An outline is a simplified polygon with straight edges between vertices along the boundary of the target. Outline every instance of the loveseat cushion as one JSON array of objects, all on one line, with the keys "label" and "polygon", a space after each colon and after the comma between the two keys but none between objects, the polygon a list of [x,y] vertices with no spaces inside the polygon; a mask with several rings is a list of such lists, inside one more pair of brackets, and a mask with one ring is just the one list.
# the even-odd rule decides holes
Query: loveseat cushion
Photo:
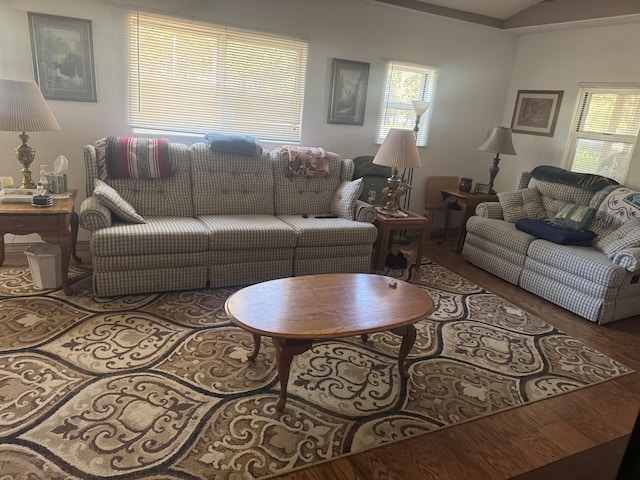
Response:
[{"label": "loveseat cushion", "polygon": [[529,219],[520,219],[515,224],[517,229],[530,234],[539,239],[543,239],[557,244],[566,245],[591,246],[596,236],[594,232],[587,230],[576,230],[557,225],[552,224],[546,221]]},{"label": "loveseat cushion", "polygon": [[198,217],[209,231],[209,249],[214,251],[225,250],[242,250],[259,249],[263,250],[287,248],[293,249],[296,245],[296,233],[291,226],[272,215],[217,215],[213,216],[202,216]]},{"label": "loveseat cushion", "polygon": [[184,217],[146,217],[146,224],[114,223],[111,227],[101,229],[93,232],[90,242],[90,248],[94,256],[118,256],[168,254],[188,252],[200,252],[208,250],[209,232],[203,223],[194,218]]},{"label": "loveseat cushion", "polygon": [[503,216],[507,222],[514,223],[518,220],[523,218],[538,219],[543,219],[547,218],[547,214],[544,208],[539,194],[537,190],[533,188],[527,188],[519,190],[498,193],[499,202],[502,208]]}]

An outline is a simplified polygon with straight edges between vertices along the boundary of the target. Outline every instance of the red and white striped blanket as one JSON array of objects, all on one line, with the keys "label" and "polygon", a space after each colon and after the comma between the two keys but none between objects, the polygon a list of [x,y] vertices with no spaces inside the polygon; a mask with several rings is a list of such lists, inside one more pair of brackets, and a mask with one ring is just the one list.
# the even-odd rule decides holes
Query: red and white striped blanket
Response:
[{"label": "red and white striped blanket", "polygon": [[167,139],[156,139],[110,136],[96,143],[99,164],[104,159],[103,177],[110,178],[134,178],[145,179],[164,178],[170,176],[172,172],[169,156],[169,145]]}]

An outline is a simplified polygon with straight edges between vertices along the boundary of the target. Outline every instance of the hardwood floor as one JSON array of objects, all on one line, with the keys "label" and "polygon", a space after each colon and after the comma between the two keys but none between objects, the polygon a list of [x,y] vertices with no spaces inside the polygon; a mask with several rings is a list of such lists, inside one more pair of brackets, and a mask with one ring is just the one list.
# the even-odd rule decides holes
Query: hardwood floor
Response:
[{"label": "hardwood floor", "polygon": [[[505,479],[528,480],[602,480],[615,479],[640,408],[640,373],[634,373],[607,382],[435,432],[277,477],[281,480],[401,480],[426,479],[449,480],[492,480]],[[640,372],[640,316],[603,326],[598,326],[473,266],[451,251],[454,238],[442,245],[431,240],[425,249],[425,256],[534,314],[568,334]],[[6,264],[23,264],[26,260],[23,254],[8,253]],[[617,480],[638,480],[637,471],[633,474],[620,475]],[[79,254],[84,261],[89,259],[81,244]],[[637,440],[632,455],[640,457]]]},{"label": "hardwood floor", "polygon": [[[470,422],[281,476],[278,480],[400,480],[427,479],[450,480],[482,479],[553,480],[600,480],[615,479],[640,407],[640,373],[633,373],[614,380]],[[425,249],[425,256],[536,315],[568,334],[640,372],[640,316],[603,326],[598,326],[473,266],[451,251],[454,238],[441,245],[431,240]],[[620,476],[619,480],[639,480],[637,476]]]}]

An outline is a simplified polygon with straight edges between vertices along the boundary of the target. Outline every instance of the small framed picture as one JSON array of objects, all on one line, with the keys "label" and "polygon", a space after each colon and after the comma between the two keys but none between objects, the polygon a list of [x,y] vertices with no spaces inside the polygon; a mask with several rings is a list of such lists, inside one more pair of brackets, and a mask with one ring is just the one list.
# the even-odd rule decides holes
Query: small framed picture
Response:
[{"label": "small framed picture", "polygon": [[475,183],[474,193],[481,194],[489,194],[490,192],[490,188],[488,184],[479,183]]},{"label": "small framed picture", "polygon": [[511,126],[513,133],[520,133],[545,136],[553,136],[560,107],[564,91],[524,90],[518,90]]},{"label": "small framed picture", "polygon": [[334,124],[363,125],[370,63],[361,62],[338,59],[333,58],[332,67],[329,110],[328,115],[328,123]]},{"label": "small framed picture", "polygon": [[45,99],[57,100],[97,102],[92,37],[92,20],[81,19],[28,12],[28,17],[35,77]]}]

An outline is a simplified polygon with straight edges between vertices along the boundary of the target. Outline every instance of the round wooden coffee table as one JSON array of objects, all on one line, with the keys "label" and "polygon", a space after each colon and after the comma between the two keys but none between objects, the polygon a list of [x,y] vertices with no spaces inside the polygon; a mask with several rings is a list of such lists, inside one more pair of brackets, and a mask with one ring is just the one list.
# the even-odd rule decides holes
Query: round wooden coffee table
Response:
[{"label": "round wooden coffee table", "polygon": [[328,274],[285,278],[264,282],[246,287],[231,295],[225,303],[225,311],[233,323],[253,334],[254,348],[248,358],[252,361],[257,357],[260,347],[261,336],[271,336],[276,350],[276,363],[280,386],[280,392],[276,407],[278,411],[282,410],[286,402],[287,387],[291,363],[294,355],[300,354],[311,348],[313,340],[361,335],[365,340],[367,334],[387,330],[402,337],[398,361],[399,370],[402,378],[407,379],[410,375],[403,364],[415,341],[416,331],[413,324],[432,312],[435,305],[427,292],[409,283],[386,276],[369,274]]}]

